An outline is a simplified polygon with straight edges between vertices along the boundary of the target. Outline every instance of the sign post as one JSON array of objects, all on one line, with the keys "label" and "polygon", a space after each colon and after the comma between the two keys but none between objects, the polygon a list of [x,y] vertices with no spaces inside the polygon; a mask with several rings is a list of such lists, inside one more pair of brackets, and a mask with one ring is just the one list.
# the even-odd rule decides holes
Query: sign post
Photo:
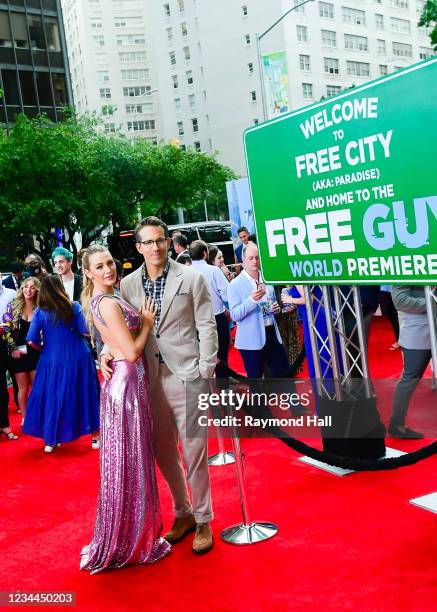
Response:
[{"label": "sign post", "polygon": [[266,282],[332,285],[376,284],[387,283],[436,285],[437,280],[437,181],[434,162],[437,139],[437,114],[435,102],[437,91],[437,57],[345,92],[335,97],[250,128],[244,134],[246,159],[263,274]]}]

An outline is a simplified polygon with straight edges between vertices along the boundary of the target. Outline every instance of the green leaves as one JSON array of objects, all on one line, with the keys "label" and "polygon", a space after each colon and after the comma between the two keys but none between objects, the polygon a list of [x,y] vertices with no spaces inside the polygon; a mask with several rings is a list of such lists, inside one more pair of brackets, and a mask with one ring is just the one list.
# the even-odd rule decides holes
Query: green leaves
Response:
[{"label": "green leaves", "polygon": [[424,6],[418,25],[420,27],[434,25],[434,27],[430,34],[431,43],[434,45],[434,50],[437,50],[437,0],[427,0]]},{"label": "green leaves", "polygon": [[66,246],[75,251],[74,232],[80,232],[85,247],[111,222],[115,226],[134,224],[140,210],[144,214],[160,214],[164,216],[180,206],[188,210],[197,206],[206,198],[216,199],[224,190],[225,181],[234,177],[233,173],[222,165],[213,157],[190,150],[184,151],[172,145],[153,145],[145,139],[128,140],[121,134],[105,135],[98,117],[78,117],[71,112],[65,121],[57,124],[44,117],[30,119],[23,115],[19,116],[11,134],[0,138],[0,223],[11,231],[11,235],[24,234],[29,245],[34,235],[41,241],[41,253],[47,256],[56,243],[55,228],[62,228],[67,237]]}]

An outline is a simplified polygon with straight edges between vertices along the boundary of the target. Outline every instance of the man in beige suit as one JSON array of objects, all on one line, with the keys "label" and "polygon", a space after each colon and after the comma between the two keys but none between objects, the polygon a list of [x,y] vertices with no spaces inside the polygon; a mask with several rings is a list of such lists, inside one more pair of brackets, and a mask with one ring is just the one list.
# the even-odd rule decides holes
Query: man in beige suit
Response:
[{"label": "man in beige suit", "polygon": [[[213,517],[212,511],[207,456],[207,436],[186,437],[186,383],[211,377],[214,371],[218,346],[216,327],[208,287],[202,275],[188,267],[176,263],[167,256],[170,240],[167,226],[156,217],[147,217],[140,222],[135,231],[136,248],[144,256],[144,265],[121,281],[121,296],[138,310],[147,296],[153,296],[158,306],[154,329],[149,338],[145,351],[148,367],[154,424],[155,452],[158,465],[168,484],[172,494],[175,516],[173,527],[164,537],[171,543],[176,543],[190,533],[196,531],[193,543],[193,552],[200,554],[210,551],[213,544],[213,535],[209,524]],[[192,496],[191,504],[178,445],[179,438]],[[102,354],[101,364],[104,375],[110,375],[109,361],[111,356]]]}]

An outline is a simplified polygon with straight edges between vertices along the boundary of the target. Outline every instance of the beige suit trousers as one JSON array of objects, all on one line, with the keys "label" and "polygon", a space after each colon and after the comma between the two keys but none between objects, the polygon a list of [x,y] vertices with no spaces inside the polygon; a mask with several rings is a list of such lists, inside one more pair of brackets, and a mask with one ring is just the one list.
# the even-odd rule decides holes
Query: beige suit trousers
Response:
[{"label": "beige suit trousers", "polygon": [[[187,419],[186,396],[186,383],[172,373],[165,363],[159,363],[159,376],[154,381],[150,381],[153,418],[155,451],[156,459],[159,468],[167,482],[173,498],[175,517],[185,517],[193,513],[197,523],[205,523],[213,519],[208,468],[208,445],[206,432],[200,432],[197,437],[187,437],[186,426]],[[180,439],[184,463],[186,468],[188,484],[191,490],[192,500],[191,504],[188,494],[186,480],[178,445]]]}]

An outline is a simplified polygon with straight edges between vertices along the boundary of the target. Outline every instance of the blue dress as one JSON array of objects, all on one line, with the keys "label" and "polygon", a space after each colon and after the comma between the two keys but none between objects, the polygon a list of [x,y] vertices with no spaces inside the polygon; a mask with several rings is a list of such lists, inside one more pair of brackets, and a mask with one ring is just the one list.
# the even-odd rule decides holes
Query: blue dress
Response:
[{"label": "blue dress", "polygon": [[26,340],[39,346],[43,341],[43,347],[36,371],[35,379],[29,397],[23,428],[23,433],[43,439],[47,445],[74,440],[83,435],[98,431],[99,427],[99,385],[92,353],[84,337],[87,332],[86,323],[80,303],[73,302],[73,321],[67,325],[62,321],[56,322],[52,313],[36,308]]},{"label": "blue dress", "polygon": [[[320,363],[322,371],[322,378],[333,378],[332,368],[327,365],[330,359],[330,355],[321,339],[327,340],[328,334],[325,317],[325,310],[323,306],[319,310],[317,317],[316,326],[319,336],[317,340],[320,357]],[[298,305],[299,312],[301,317],[304,339],[305,351],[310,378],[315,379],[316,377],[310,337],[310,333],[306,305]],[[296,286],[294,286],[287,292],[294,298],[302,298]],[[312,290],[319,299],[321,296],[321,291],[319,287],[316,287]],[[318,305],[313,302],[313,314],[316,315]]]}]

